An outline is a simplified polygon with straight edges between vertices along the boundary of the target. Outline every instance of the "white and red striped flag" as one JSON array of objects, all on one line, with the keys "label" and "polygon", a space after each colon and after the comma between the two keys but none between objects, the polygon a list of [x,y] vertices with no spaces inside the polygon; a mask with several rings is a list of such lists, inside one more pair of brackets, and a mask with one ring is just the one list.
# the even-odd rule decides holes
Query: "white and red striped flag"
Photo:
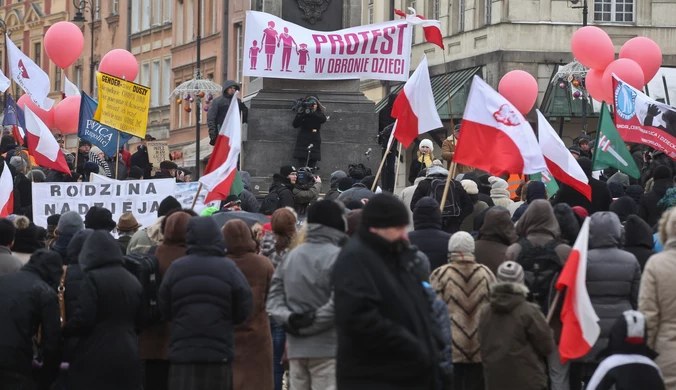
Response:
[{"label": "white and red striped flag", "polygon": [[54,136],[44,123],[32,112],[28,106],[25,107],[26,136],[29,151],[35,160],[35,163],[40,166],[62,172],[70,175],[70,170],[66,161],[65,156],[58,144]]},{"label": "white and red striped flag", "polygon": [[410,25],[422,25],[426,41],[434,44],[438,46],[443,50],[444,49],[443,38],[441,31],[441,23],[437,20],[428,20],[421,15],[417,14],[414,8],[409,7],[408,10],[412,12],[411,14],[407,14],[401,10],[395,9],[395,14],[405,18]]},{"label": "white and red striped flag", "polygon": [[14,202],[13,197],[13,187],[14,187],[11,173],[7,164],[3,159],[3,167],[2,174],[0,174],[0,218],[4,218],[13,213],[13,206]]},{"label": "white and red striped flag", "polygon": [[562,364],[571,359],[581,358],[590,351],[600,336],[599,318],[595,312],[586,287],[587,259],[590,219],[586,218],[570,254],[556,283],[556,289],[560,291],[567,287],[560,317],[563,325],[559,348],[559,352]]}]

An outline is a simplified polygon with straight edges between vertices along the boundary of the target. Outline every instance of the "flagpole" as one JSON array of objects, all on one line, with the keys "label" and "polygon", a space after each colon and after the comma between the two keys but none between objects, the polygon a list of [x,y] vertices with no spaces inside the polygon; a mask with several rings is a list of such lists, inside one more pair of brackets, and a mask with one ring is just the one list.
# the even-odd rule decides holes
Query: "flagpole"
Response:
[{"label": "flagpole", "polygon": [[193,210],[196,204],[197,200],[202,188],[203,184],[200,182],[196,193],[191,206],[191,210]]},{"label": "flagpole", "polygon": [[557,306],[558,306],[558,302],[560,299],[561,293],[560,289],[559,291],[558,289],[550,307],[550,309],[547,315],[546,320],[547,324],[549,324],[550,323],[552,319]]},{"label": "flagpole", "polygon": [[396,189],[398,178],[399,173],[399,169],[401,164],[400,160],[402,145],[403,144],[399,143],[398,150],[398,155],[396,156],[396,160],[397,166],[395,172],[395,176],[393,189],[393,193],[396,193]]},{"label": "flagpole", "polygon": [[[455,132],[454,127],[455,127],[454,122],[452,110],[452,97],[450,83],[449,79],[448,64],[446,60],[445,49],[442,49],[445,73],[445,79],[448,96],[449,110],[449,115],[451,126],[452,134],[455,135],[454,132]],[[453,136],[452,143],[455,148],[455,137]]]},{"label": "flagpole", "polygon": [[[78,160],[79,154],[79,150],[80,144],[79,146],[80,141],[80,137],[77,137],[77,141],[75,157],[74,170],[77,174]],[[119,139],[119,133],[118,135],[118,141]]]},{"label": "flagpole", "polygon": [[449,176],[447,180],[446,181],[440,207],[441,212],[443,213],[444,208],[450,186],[451,181],[454,180],[455,171],[457,167],[457,163],[453,160],[449,169]]},{"label": "flagpole", "polygon": [[120,151],[119,153],[120,145],[120,133],[118,132],[117,136],[118,140],[117,138],[116,158],[115,175],[115,179],[118,180],[119,180],[119,163]]},{"label": "flagpole", "polygon": [[391,141],[383,155],[383,157],[379,166],[374,182],[372,186],[371,191],[375,191],[375,190],[377,186],[378,180],[380,176],[386,159],[389,152],[391,148]]}]

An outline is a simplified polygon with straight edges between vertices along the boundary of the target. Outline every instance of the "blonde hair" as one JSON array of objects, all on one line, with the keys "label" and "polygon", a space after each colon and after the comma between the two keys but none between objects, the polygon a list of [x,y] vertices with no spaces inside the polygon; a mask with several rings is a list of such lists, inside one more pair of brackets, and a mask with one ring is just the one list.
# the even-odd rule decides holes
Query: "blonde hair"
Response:
[{"label": "blonde hair", "polygon": [[663,213],[658,225],[658,236],[662,245],[664,245],[670,240],[676,238],[676,208],[671,208]]},{"label": "blonde hair", "polygon": [[293,238],[293,239],[290,244],[288,249],[291,250],[299,246],[303,243],[305,242],[307,235],[307,228],[305,225]]}]

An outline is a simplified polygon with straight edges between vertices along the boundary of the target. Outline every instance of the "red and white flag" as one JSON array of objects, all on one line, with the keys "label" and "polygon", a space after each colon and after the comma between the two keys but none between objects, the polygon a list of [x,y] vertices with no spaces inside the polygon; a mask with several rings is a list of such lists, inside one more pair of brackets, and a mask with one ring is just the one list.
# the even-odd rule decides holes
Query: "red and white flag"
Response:
[{"label": "red and white flag", "polygon": [[393,129],[394,137],[406,148],[421,134],[443,127],[435,105],[428,69],[426,56],[423,56],[422,61],[406,83],[396,99],[393,105],[391,116],[397,120],[396,129]]},{"label": "red and white flag", "polygon": [[13,213],[13,205],[14,201],[13,196],[13,182],[10,170],[6,162],[3,159],[3,167],[2,174],[0,174],[0,218],[4,218]]},{"label": "red and white flag", "polygon": [[441,31],[441,23],[437,20],[428,20],[421,15],[417,14],[414,8],[409,7],[408,9],[412,14],[407,14],[401,10],[395,9],[396,16],[397,15],[405,18],[410,25],[422,25],[426,41],[437,45],[442,49],[444,49],[443,39]]},{"label": "red and white flag", "polygon": [[198,180],[209,193],[205,199],[205,204],[215,200],[225,200],[229,195],[231,186],[237,175],[237,165],[241,148],[241,123],[239,106],[237,102],[239,92],[237,90],[233,96],[224,121],[220,128],[213,151],[208,163],[204,175]]},{"label": "red and white flag", "polygon": [[520,112],[505,98],[492,88],[478,76],[474,77],[464,114],[459,138],[456,147],[453,159],[456,163],[477,168],[497,176],[504,174],[533,174],[544,172],[547,168],[546,164],[533,129]]},{"label": "red and white flag", "polygon": [[563,142],[544,116],[538,109],[537,111],[538,119],[538,126],[539,144],[546,163],[550,173],[558,180],[581,193],[591,201],[591,189],[588,178],[584,172]]},{"label": "red and white flag", "polygon": [[567,287],[560,319],[563,325],[559,347],[559,351],[562,364],[571,359],[580,358],[588,353],[599,338],[600,332],[599,319],[593,307],[586,287],[587,259],[590,219],[586,218],[581,228],[579,235],[556,283],[556,289],[560,291]]},{"label": "red and white flag", "polygon": [[7,47],[7,51],[11,77],[26,93],[35,104],[42,109],[50,111],[55,101],[48,97],[50,91],[51,83],[48,74],[41,69],[33,60],[22,52],[13,42],[7,34],[5,40]]},{"label": "red and white flag", "polygon": [[37,165],[65,173],[70,175],[70,171],[64,155],[61,150],[54,136],[44,123],[32,112],[28,106],[25,106],[25,112],[26,134],[29,152],[34,158]]}]

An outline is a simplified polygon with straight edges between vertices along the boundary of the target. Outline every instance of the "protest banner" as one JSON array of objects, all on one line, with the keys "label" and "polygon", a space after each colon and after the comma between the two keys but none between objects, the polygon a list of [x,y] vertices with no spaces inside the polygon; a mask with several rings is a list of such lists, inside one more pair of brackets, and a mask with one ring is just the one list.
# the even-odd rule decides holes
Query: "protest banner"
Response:
[{"label": "protest banner", "polygon": [[157,221],[157,211],[162,200],[169,196],[174,196],[176,189],[176,182],[171,179],[154,180],[112,181],[77,183],[32,183],[33,220],[36,225],[46,227],[48,217],[55,214],[62,214],[68,211],[77,211],[83,218],[92,206],[103,206],[112,212],[114,221],[118,221],[120,216],[126,212],[133,213],[138,222],[146,227]]},{"label": "protest banner", "polygon": [[149,161],[155,169],[159,169],[159,165],[161,162],[170,160],[169,153],[169,148],[166,141],[153,141],[151,142],[147,142]]},{"label": "protest banner", "polygon": [[140,138],[144,138],[146,133],[147,120],[150,101],[150,88],[121,79],[101,72],[96,73],[99,88],[98,99],[99,107],[95,114],[94,119],[105,125]]},{"label": "protest banner", "polygon": [[676,159],[676,108],[652,99],[640,91],[625,83],[615,76],[613,80],[614,109],[615,125],[624,142],[644,144],[663,152],[672,159]]},{"label": "protest banner", "polygon": [[244,43],[246,58],[243,68],[243,76],[292,79],[369,79],[406,81],[409,75],[412,29],[406,20],[400,20],[350,28],[331,32],[309,30],[264,12],[246,11],[246,27]]},{"label": "protest banner", "polygon": [[117,149],[118,141],[120,147],[127,143],[131,138],[132,134],[123,133],[102,124],[94,120],[94,114],[98,106],[96,101],[83,92],[81,99],[78,133],[78,137],[89,142],[98,147],[108,156],[112,156],[119,151]]}]

